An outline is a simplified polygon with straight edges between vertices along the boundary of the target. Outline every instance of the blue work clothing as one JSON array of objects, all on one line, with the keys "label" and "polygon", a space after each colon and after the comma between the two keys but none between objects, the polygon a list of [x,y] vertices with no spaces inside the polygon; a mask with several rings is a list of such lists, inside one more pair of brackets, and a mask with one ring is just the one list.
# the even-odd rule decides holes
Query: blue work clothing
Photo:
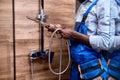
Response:
[{"label": "blue work clothing", "polygon": [[113,31],[114,34],[110,34],[110,41],[108,54],[107,58],[108,56],[108,62],[109,60],[108,67],[108,71],[107,71],[111,77],[112,77],[117,80],[120,80],[120,0],[107,0],[107,3],[110,5],[107,6],[110,11],[109,22],[110,26],[110,30]]},{"label": "blue work clothing", "polygon": [[[93,49],[100,51],[101,50],[108,50],[110,41],[110,34],[113,34],[114,31],[110,31],[109,16],[110,11],[109,11],[107,6],[109,5],[107,4],[106,4],[108,0],[99,0],[99,3],[98,1],[97,5],[94,6],[91,11],[88,15],[87,19],[86,19],[85,23],[87,27],[87,32],[89,36],[89,40],[90,44],[91,45]],[[78,9],[75,20],[77,22],[81,22],[83,15],[87,8],[89,7],[90,3],[94,1],[95,0],[87,0],[87,2],[80,5],[80,7]]]},{"label": "blue work clothing", "polygon": [[[81,73],[82,75],[81,79],[89,79],[89,80],[97,77],[100,76],[104,79],[102,80],[107,80],[108,76],[109,77],[106,72],[107,68],[107,64],[102,55],[101,52],[97,52],[96,50],[89,47],[81,43],[75,39],[71,39],[71,45],[70,47],[71,57],[73,61],[73,62],[78,63],[76,64],[80,66],[80,71],[78,71],[78,68],[74,65],[71,66],[71,73],[70,80],[79,80],[80,78]],[[85,1],[81,6],[83,6],[78,10],[77,15],[77,17],[75,18],[79,18],[81,19],[76,19],[76,21],[77,23],[77,20],[80,20],[80,25],[76,27],[75,26],[75,30],[86,35],[88,35],[96,37],[95,34],[96,36],[99,32],[101,34],[99,34],[100,36],[98,37],[104,37],[102,36],[106,37],[106,39],[110,36],[105,34],[108,34],[109,30],[108,29],[109,26],[108,25],[102,30],[100,29],[103,29],[98,27],[101,25],[97,23],[101,23],[103,26],[102,21],[103,20],[105,19],[103,18],[102,18],[99,20],[96,19],[96,15],[99,13],[94,13],[94,9],[96,8],[100,9],[98,8],[104,8],[104,6],[97,8],[99,7],[97,6],[100,6],[100,4],[102,0],[100,0],[100,3],[98,0],[89,0]],[[88,24],[94,24],[94,26],[86,24],[90,19],[90,23]],[[90,29],[94,31],[90,32],[89,29],[90,27],[93,27]],[[107,47],[104,45],[105,47],[103,47],[103,44],[101,48],[101,49]],[[97,34],[96,30],[100,30],[99,31]],[[95,19],[95,23],[93,20],[91,19]],[[103,69],[105,70],[103,74]],[[84,17],[86,17],[85,21],[84,18]],[[100,13],[103,14],[101,13],[105,11],[103,11]],[[100,61],[98,60],[99,58],[100,60]],[[95,8],[93,7],[96,6]],[[79,12],[79,17],[78,15]],[[98,3],[96,2],[98,1]],[[96,10],[98,11],[100,10]],[[104,44],[104,42],[102,43]],[[92,17],[93,16],[95,17]]]}]

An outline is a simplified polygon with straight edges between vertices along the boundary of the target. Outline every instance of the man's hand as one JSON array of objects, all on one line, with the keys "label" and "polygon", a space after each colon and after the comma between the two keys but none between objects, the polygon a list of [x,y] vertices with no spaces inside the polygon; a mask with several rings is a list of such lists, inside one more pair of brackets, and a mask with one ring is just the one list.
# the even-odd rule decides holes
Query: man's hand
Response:
[{"label": "man's hand", "polygon": [[50,24],[45,26],[48,30],[48,31],[53,32],[58,28],[59,28],[59,31],[61,35],[64,39],[70,39],[72,36],[73,38],[72,33],[74,30],[71,28],[67,28],[63,27],[59,24],[53,25],[55,24]]},{"label": "man's hand", "polygon": [[44,27],[48,29],[48,31],[53,32],[55,29],[55,25],[51,24],[47,25]]},{"label": "man's hand", "polygon": [[45,26],[48,30],[48,31],[52,32],[56,30],[57,28],[61,28],[62,30],[62,26],[59,24],[53,25],[55,24],[50,24]]},{"label": "man's hand", "polygon": [[71,39],[69,38],[74,37],[72,35],[73,29],[69,28],[65,28],[60,30],[61,34],[64,39]]}]

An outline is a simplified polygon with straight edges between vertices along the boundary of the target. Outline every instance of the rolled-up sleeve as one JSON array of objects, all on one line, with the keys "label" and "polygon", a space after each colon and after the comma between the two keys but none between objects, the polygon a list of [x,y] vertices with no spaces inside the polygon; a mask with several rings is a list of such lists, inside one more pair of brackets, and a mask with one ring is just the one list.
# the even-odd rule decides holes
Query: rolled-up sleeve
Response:
[{"label": "rolled-up sleeve", "polygon": [[92,25],[91,25],[87,28],[90,29],[89,27],[90,27],[94,28],[90,30],[95,30],[95,26],[96,28],[96,34],[94,35],[90,35],[89,39],[90,45],[91,45],[93,49],[102,50],[108,50],[109,48],[110,39],[109,28],[110,27],[109,24],[109,18],[108,16],[105,20],[104,17],[106,16],[101,15],[104,16],[99,18],[98,23],[94,23],[92,22],[96,22],[90,19],[88,19],[92,21],[90,21]]},{"label": "rolled-up sleeve", "polygon": [[[110,25],[110,13],[109,15],[110,11],[109,9],[110,3],[105,0],[99,0],[99,3],[98,1],[97,5],[94,6],[88,15],[86,20],[85,23],[87,27],[88,31],[87,30],[89,37],[89,42],[92,48],[98,50],[107,50],[109,49],[110,35],[110,31],[109,33],[110,27],[109,29]],[[86,10],[86,9],[88,9],[83,7],[79,9],[77,13],[76,20],[76,22],[80,22],[82,17],[81,17]],[[104,3],[108,2],[107,3],[107,4]],[[85,6],[84,4],[83,6]]]},{"label": "rolled-up sleeve", "polygon": [[[110,50],[114,51],[115,50],[120,49],[120,5],[116,4],[115,0],[113,3],[114,3],[112,7],[113,9],[110,11],[113,12],[112,17],[112,18],[115,22],[115,26],[114,24],[115,28],[115,35],[111,36],[110,39],[110,46],[109,44]],[[112,25],[111,27],[113,27]]]},{"label": "rolled-up sleeve", "polygon": [[[109,13],[110,11],[106,8],[111,5],[108,4],[108,5],[103,4],[105,3],[99,2],[98,1],[98,5],[94,8],[93,12],[95,13],[93,15],[92,11],[89,15],[88,19],[87,19],[89,23],[87,23],[88,28],[88,32],[89,34],[87,35],[91,36],[89,38],[90,45],[91,45],[93,49],[102,50],[107,50],[109,49],[110,37],[110,33],[109,35],[110,31],[109,33],[110,28],[110,24],[109,20],[110,22],[110,17]],[[93,31],[91,30],[96,31],[93,33],[89,31]]]},{"label": "rolled-up sleeve", "polygon": [[89,38],[89,41],[91,45],[92,48],[98,50],[108,50],[109,48],[109,40],[110,42],[109,37],[101,36],[96,36],[98,35],[94,36],[90,36]]},{"label": "rolled-up sleeve", "polygon": [[109,50],[113,51],[119,49],[120,49],[120,36],[111,36],[110,41],[110,46],[109,44],[110,49]]}]

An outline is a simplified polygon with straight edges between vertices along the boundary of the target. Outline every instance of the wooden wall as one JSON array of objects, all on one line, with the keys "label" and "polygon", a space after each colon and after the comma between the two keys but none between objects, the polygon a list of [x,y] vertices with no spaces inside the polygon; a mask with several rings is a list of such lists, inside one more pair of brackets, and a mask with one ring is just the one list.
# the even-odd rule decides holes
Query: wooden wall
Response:
[{"label": "wooden wall", "polygon": [[[40,38],[40,33],[39,24],[27,19],[26,16],[36,17],[38,15],[39,11],[39,0],[15,0],[15,28],[16,54],[16,80],[32,80],[31,77],[30,65],[30,61],[29,57],[31,50],[35,50],[39,51],[40,45],[39,46]],[[59,0],[61,1],[53,0],[44,0],[45,10],[45,12],[48,16],[47,23],[60,24],[63,26],[69,27],[73,27],[74,25],[75,4],[75,0],[68,0],[70,1],[64,0]],[[0,40],[1,41],[0,46],[1,44],[0,51],[3,51],[3,53],[6,53],[6,61],[7,59],[5,66],[7,71],[8,67],[7,65],[9,65],[10,67],[11,65],[11,69],[8,70],[10,70],[12,69],[11,63],[7,64],[7,60],[8,62],[9,60],[11,61],[13,55],[12,51],[13,50],[15,50],[11,48],[13,47],[12,43],[13,37],[12,39],[12,17],[9,18],[9,21],[7,21],[8,19],[1,18],[4,17],[0,15],[0,30],[2,30],[2,32],[0,32],[0,37],[2,37]],[[37,60],[39,61],[35,61],[34,66],[34,74],[35,80],[58,80],[58,76],[55,75],[50,72],[47,61]],[[55,38],[54,41],[52,50],[55,52],[54,61],[53,59],[52,68],[56,71],[58,71],[59,67],[59,42],[57,38]],[[63,39],[63,69],[65,68],[68,62],[68,58],[67,47],[65,42]],[[10,8],[6,8],[4,4],[3,3],[4,1],[7,3],[5,4],[13,5],[13,4],[9,2],[12,0],[6,0],[0,0],[0,6],[6,10],[1,13],[0,14],[12,16],[12,13],[9,13],[12,11],[7,12],[6,9],[8,10]],[[49,45],[49,41],[51,34],[51,33],[46,30],[48,29],[44,29],[45,33],[45,37],[44,44],[45,49],[48,49]],[[69,70],[67,70],[67,72],[62,75],[62,80],[68,80],[69,78]],[[3,74],[0,77],[0,80],[2,80],[2,77],[6,74],[2,73],[1,74],[1,70],[5,68],[5,67],[4,68],[0,66],[0,75]],[[8,24],[4,24],[6,23],[6,20]],[[1,62],[1,59],[0,62],[1,63],[2,63],[5,61]],[[0,10],[2,10],[1,7],[0,7]],[[8,32],[11,33],[11,34],[8,34]],[[3,54],[1,53],[0,53],[1,56]],[[3,80],[6,80],[5,77]],[[8,59],[8,55],[10,56]],[[8,50],[8,52],[5,51]],[[6,27],[1,27],[4,26]],[[12,55],[9,54],[11,54],[12,52]],[[4,40],[4,44],[3,42]],[[7,31],[4,31],[5,30]]]},{"label": "wooden wall", "polygon": [[13,28],[12,24],[13,26],[12,21],[12,0],[0,0],[0,80],[13,80]]},{"label": "wooden wall", "polygon": [[[15,16],[16,38],[16,60],[17,80],[31,80],[30,62],[29,57],[30,51],[36,49],[38,52],[39,50],[39,46],[40,36],[39,24],[27,19],[26,16],[37,17],[37,16],[39,12],[39,0],[15,0]],[[44,1],[45,12],[48,16],[47,23],[60,24],[64,26],[71,27],[73,27],[74,24],[75,0],[68,0],[70,1],[64,0],[59,1],[55,0],[44,0],[45,2]],[[58,78],[58,76],[52,74],[49,69],[48,67],[48,63],[41,60],[40,60],[36,62],[35,61],[34,67],[35,75],[34,73],[35,80],[57,80]],[[52,48],[55,53],[54,59],[52,64],[52,68],[57,71],[58,71],[59,65],[58,67],[59,59],[59,48],[57,49],[56,47],[60,46],[59,45],[58,39],[54,39],[54,41],[53,48]],[[45,49],[48,49],[49,45],[49,41],[51,34],[52,33],[48,32],[45,28],[45,37],[44,44]],[[63,48],[64,46],[63,53],[64,51],[63,60],[63,68],[65,68],[67,64],[68,60],[67,50],[65,44],[65,42]],[[62,80],[68,80],[69,78],[69,70],[64,74],[62,76]]]}]

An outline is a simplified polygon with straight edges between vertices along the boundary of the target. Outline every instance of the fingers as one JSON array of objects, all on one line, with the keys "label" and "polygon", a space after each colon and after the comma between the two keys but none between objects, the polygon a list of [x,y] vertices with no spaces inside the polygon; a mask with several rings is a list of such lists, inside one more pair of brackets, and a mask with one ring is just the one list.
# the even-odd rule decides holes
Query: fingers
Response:
[{"label": "fingers", "polygon": [[53,32],[55,29],[55,25],[51,24],[44,26],[49,30],[47,31]]},{"label": "fingers", "polygon": [[72,36],[72,29],[68,28],[64,28],[66,29],[61,29],[61,34],[64,39],[70,39]]},{"label": "fingers", "polygon": [[61,36],[65,39],[68,39],[72,37],[68,34],[61,32]]},{"label": "fingers", "polygon": [[70,30],[71,29],[68,29],[64,27],[63,27],[59,24],[53,25],[55,24],[51,24],[44,26],[49,30],[47,31],[54,32],[58,27],[59,29],[60,30],[56,33],[61,34],[61,36],[65,39],[69,39],[71,37]]},{"label": "fingers", "polygon": [[55,28],[61,28],[63,27],[59,24],[54,25],[57,27]]},{"label": "fingers", "polygon": [[62,27],[60,24],[53,25],[55,24],[50,24],[48,25],[47,25],[44,27],[48,29],[48,31],[53,32],[56,28],[60,28],[61,31]]}]

